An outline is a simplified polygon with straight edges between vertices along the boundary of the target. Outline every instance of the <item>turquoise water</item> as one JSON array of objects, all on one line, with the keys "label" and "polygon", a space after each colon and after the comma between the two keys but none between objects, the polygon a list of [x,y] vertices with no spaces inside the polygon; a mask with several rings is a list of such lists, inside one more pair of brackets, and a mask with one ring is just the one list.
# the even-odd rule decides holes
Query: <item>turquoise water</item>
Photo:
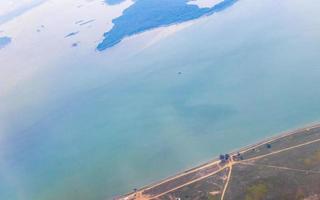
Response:
[{"label": "turquoise water", "polygon": [[[320,62],[320,19],[319,15],[320,4],[319,0],[285,0],[281,1],[267,0],[243,0],[223,12],[200,20],[191,26],[138,53],[132,48],[117,48],[112,52],[98,53],[56,61],[49,65],[60,66],[33,78],[33,81],[19,86],[16,93],[7,96],[0,106],[0,119],[6,122],[5,133],[0,150],[0,199],[19,200],[29,199],[36,200],[94,200],[109,199],[115,195],[127,192],[131,190],[211,159],[220,154],[257,141],[281,131],[301,126],[320,119],[320,92],[319,88]],[[21,102],[28,102],[27,106],[16,107]]]}]

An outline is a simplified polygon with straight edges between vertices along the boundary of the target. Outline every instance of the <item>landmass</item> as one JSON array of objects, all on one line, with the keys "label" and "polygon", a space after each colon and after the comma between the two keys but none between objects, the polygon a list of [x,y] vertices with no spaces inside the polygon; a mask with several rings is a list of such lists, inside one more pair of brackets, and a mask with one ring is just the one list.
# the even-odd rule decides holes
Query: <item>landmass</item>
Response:
[{"label": "landmass", "polygon": [[256,144],[228,154],[222,154],[217,159],[195,168],[183,172],[175,176],[166,179],[160,182],[143,188],[126,195],[114,198],[118,200],[316,200],[320,199],[320,124],[319,124],[288,132]]},{"label": "landmass", "polygon": [[[190,0],[135,0],[133,4],[125,10],[121,16],[113,20],[114,25],[112,29],[104,34],[104,40],[97,46],[97,50],[102,51],[106,49],[110,48],[121,42],[124,38],[149,30],[160,27],[167,26],[184,22],[192,20],[221,11],[233,5],[238,0],[224,0],[210,8],[199,8],[197,5],[189,4]],[[121,2],[119,1],[111,1],[114,2]]]}]

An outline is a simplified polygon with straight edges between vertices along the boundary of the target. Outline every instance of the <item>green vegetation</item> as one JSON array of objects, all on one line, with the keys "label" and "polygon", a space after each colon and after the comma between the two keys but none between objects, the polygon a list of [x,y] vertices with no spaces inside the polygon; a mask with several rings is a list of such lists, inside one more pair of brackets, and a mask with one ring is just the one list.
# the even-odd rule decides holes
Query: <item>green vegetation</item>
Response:
[{"label": "green vegetation", "polygon": [[245,200],[262,200],[265,196],[267,193],[268,189],[266,185],[262,183],[261,183],[254,185],[248,188],[246,198],[245,196]]},{"label": "green vegetation", "polygon": [[220,195],[215,195],[209,194],[208,196],[208,200],[220,200]]},{"label": "green vegetation", "polygon": [[307,166],[312,166],[319,163],[320,161],[320,150],[317,151],[312,155],[309,157],[305,159],[304,160],[304,164]]}]

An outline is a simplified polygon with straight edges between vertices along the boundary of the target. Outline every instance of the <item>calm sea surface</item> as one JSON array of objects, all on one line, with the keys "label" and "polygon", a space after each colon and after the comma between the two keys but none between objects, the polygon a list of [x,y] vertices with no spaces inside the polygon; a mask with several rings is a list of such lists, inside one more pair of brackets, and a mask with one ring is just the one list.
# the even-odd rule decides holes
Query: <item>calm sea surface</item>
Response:
[{"label": "calm sea surface", "polygon": [[[27,99],[31,99],[28,105],[12,113],[6,129],[6,136],[0,150],[0,199],[13,200],[97,200],[108,199],[115,195],[131,191],[134,187],[140,187],[211,159],[217,155],[263,139],[279,132],[320,120],[320,0],[259,0],[240,0],[237,4],[225,11],[197,21],[191,26],[146,49],[137,51],[134,47],[126,48],[120,45],[111,51],[101,52],[93,52],[80,58],[62,58],[50,64],[57,67],[34,78],[32,82],[26,83],[17,89],[18,93],[0,109],[7,110],[14,109],[15,103]],[[135,39],[143,41],[143,36]]]}]

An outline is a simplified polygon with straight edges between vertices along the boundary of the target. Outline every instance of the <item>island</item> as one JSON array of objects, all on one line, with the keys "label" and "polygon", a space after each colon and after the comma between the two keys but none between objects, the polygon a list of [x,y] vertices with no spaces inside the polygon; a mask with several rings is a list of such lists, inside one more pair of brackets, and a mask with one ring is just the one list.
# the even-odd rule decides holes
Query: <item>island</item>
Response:
[{"label": "island", "polygon": [[[140,33],[153,29],[160,27],[168,26],[196,19],[201,17],[210,15],[216,12],[219,12],[233,5],[238,0],[224,0],[210,8],[200,8],[196,5],[188,4],[189,0],[136,0],[131,6],[126,9],[120,17],[116,18],[112,21],[114,25],[111,30],[105,33],[103,41],[97,46],[97,51],[102,51],[112,47],[121,42],[124,38]],[[106,2],[120,2],[118,1],[110,1],[110,0]]]}]

